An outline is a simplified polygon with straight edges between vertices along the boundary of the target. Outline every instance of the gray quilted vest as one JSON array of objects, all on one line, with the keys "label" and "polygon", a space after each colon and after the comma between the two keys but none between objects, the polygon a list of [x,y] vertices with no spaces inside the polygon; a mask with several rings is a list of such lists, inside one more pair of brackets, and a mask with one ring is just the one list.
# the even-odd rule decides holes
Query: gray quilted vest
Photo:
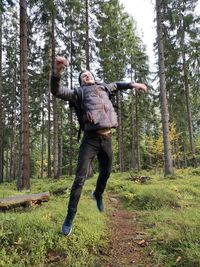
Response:
[{"label": "gray quilted vest", "polygon": [[110,93],[108,89],[105,84],[101,83],[103,84],[98,84],[92,85],[82,86],[76,89],[79,100],[80,106],[81,106],[82,124],[84,125],[82,130],[86,131],[97,130],[108,128],[116,128],[118,125],[117,115],[115,111],[112,103],[109,98]]}]

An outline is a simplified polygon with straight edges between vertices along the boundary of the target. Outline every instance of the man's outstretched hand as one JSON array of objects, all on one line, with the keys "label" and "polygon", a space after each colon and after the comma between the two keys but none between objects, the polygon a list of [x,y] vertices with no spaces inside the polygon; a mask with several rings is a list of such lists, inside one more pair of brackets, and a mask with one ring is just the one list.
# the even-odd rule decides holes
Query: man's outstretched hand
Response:
[{"label": "man's outstretched hand", "polygon": [[57,56],[55,59],[55,72],[57,75],[61,75],[61,74],[63,71],[65,67],[69,65],[69,60],[64,57],[60,56]]},{"label": "man's outstretched hand", "polygon": [[133,86],[137,91],[142,91],[146,93],[147,91],[147,86],[145,84],[139,83],[134,83]]}]

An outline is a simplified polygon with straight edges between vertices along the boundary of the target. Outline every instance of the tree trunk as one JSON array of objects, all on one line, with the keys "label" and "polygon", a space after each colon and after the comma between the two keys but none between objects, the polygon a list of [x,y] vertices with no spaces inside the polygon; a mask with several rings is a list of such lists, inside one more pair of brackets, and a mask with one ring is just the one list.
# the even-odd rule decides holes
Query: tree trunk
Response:
[{"label": "tree trunk", "polygon": [[58,136],[58,110],[57,101],[56,97],[53,97],[53,119],[54,137],[54,142],[53,149],[54,147],[53,156],[53,163],[54,177],[55,179],[59,178],[59,156],[58,149],[59,145]]},{"label": "tree trunk", "polygon": [[[73,163],[72,165],[73,157],[73,117],[72,108],[70,108],[69,113],[69,122],[70,126],[69,137],[69,165],[68,174],[71,176],[73,173]],[[70,62],[71,60],[70,69],[70,89],[72,89],[73,85],[73,63],[72,65],[73,59],[73,39],[72,30],[71,32],[71,42],[70,47],[71,51],[71,55]]]},{"label": "tree trunk", "polygon": [[140,168],[140,149],[139,132],[139,127],[138,110],[138,94],[136,90],[134,95],[134,91],[132,91],[132,166],[134,170],[139,170]]},{"label": "tree trunk", "polygon": [[20,69],[21,91],[21,158],[20,165],[21,169],[20,176],[18,182],[18,189],[30,189],[30,177],[29,154],[29,100],[28,79],[28,75],[27,60],[28,56],[27,35],[27,4],[26,0],[20,0]]},{"label": "tree trunk", "polygon": [[16,126],[17,120],[17,116],[16,111],[17,113],[16,102],[16,96],[17,78],[17,67],[15,63],[14,77],[13,98],[13,102],[12,119],[12,129],[11,146],[11,150],[10,155],[11,153],[10,164],[10,175],[9,179],[10,181],[15,180],[16,162],[16,130],[17,132]]},{"label": "tree trunk", "polygon": [[[51,83],[52,65],[52,46],[50,41],[49,48],[49,67],[48,84],[48,90],[47,95],[48,99],[48,103],[47,107],[48,111],[48,126],[47,149],[48,150],[47,153],[48,154],[47,159],[48,163],[47,164],[47,174],[50,179],[51,175]],[[49,26],[49,32],[51,32],[51,26]]]},{"label": "tree trunk", "polygon": [[63,159],[62,161],[63,157],[63,137],[61,133],[59,144],[59,177],[63,175],[63,171],[62,173],[63,167]]},{"label": "tree trunk", "polygon": [[147,164],[148,168],[150,168],[151,170],[152,166],[152,145],[150,139],[151,141],[151,136],[150,129],[151,127],[149,123],[147,126],[145,141],[146,146],[147,150]]},{"label": "tree trunk", "polygon": [[60,135],[58,149],[58,175],[59,177],[62,176],[63,164],[63,106],[62,104],[59,110],[60,112],[59,118],[60,116],[60,127],[59,129]]},{"label": "tree trunk", "polygon": [[89,43],[89,0],[85,0],[85,4],[86,20],[86,25],[85,40],[86,45],[85,49],[86,55],[86,69],[89,70],[90,70],[90,53],[89,49],[90,51],[89,45],[90,41]]},{"label": "tree trunk", "polygon": [[5,167],[6,172],[5,177],[6,177],[6,181],[9,182],[10,182],[9,177],[9,149],[7,146],[6,151],[6,169]]},{"label": "tree trunk", "polygon": [[188,166],[187,159],[186,150],[186,146],[184,140],[182,140],[183,148],[183,160],[182,158],[183,162],[183,168],[187,168]]},{"label": "tree trunk", "polygon": [[165,175],[171,175],[173,174],[173,170],[171,152],[171,148],[169,136],[169,116],[167,98],[166,89],[165,68],[164,52],[163,37],[162,21],[161,16],[161,0],[156,0],[157,25],[157,43],[158,47],[159,65],[160,90],[161,109],[162,123],[163,132],[164,154],[164,161],[165,165],[164,170]]},{"label": "tree trunk", "polygon": [[0,9],[0,183],[4,182],[3,181],[3,130],[4,126],[3,119],[3,114],[2,97],[2,21],[2,13]]},{"label": "tree trunk", "polygon": [[73,117],[72,110],[70,107],[69,113],[69,117],[70,129],[70,133],[69,148],[69,170],[68,172],[70,176],[73,174],[73,163],[72,165],[73,157]]},{"label": "tree trunk", "polygon": [[139,132],[139,127],[138,110],[138,94],[136,90],[135,97],[135,151],[136,155],[135,153],[136,165],[138,171],[140,168],[140,149]]},{"label": "tree trunk", "polygon": [[123,172],[125,168],[124,167],[124,155],[123,136],[123,127],[121,111],[122,107],[121,102],[121,95],[119,91],[117,94],[117,105],[119,109],[118,110],[118,150],[119,166],[119,171],[122,172]]},{"label": "tree trunk", "polygon": [[15,175],[16,167],[16,109],[14,112],[13,130],[12,134],[11,151],[10,168],[10,177],[9,179],[10,181],[15,180],[16,173]]},{"label": "tree trunk", "polygon": [[44,175],[44,126],[45,128],[44,123],[44,119],[45,115],[44,108],[44,101],[42,104],[42,119],[41,134],[41,166],[40,175],[42,179]]},{"label": "tree trunk", "polygon": [[176,160],[177,168],[180,169],[181,167],[180,163],[179,150],[179,140],[175,140],[175,145],[174,143],[175,149],[175,153],[177,156],[176,155]]},{"label": "tree trunk", "polygon": [[132,124],[131,122],[132,128],[131,126],[132,134],[131,133],[132,138],[131,142],[132,144],[132,167],[134,171],[136,168],[136,157],[135,140],[135,127],[136,129],[135,120],[135,99],[134,90],[132,90],[132,99],[131,108],[132,106],[131,111],[131,118]]},{"label": "tree trunk", "polygon": [[[60,178],[59,177],[59,151],[58,153],[59,148],[58,129],[58,113],[57,98],[53,96],[53,121],[54,137],[53,150],[54,148],[53,155],[53,163],[54,179]],[[54,66],[55,52],[55,46],[54,27],[54,18],[52,14],[52,18],[51,35],[52,55],[52,63],[51,70]]]}]

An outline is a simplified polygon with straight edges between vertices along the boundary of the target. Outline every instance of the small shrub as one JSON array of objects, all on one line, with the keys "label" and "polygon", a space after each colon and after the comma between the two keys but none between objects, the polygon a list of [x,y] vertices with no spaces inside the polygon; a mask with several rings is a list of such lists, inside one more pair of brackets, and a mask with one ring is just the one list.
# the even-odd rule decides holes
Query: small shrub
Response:
[{"label": "small shrub", "polygon": [[200,168],[197,168],[192,170],[192,174],[200,176]]},{"label": "small shrub", "polygon": [[157,186],[151,186],[147,187],[144,187],[136,193],[132,194],[132,198],[131,198],[130,194],[128,199],[129,205],[133,205],[134,208],[141,210],[157,210],[163,207],[176,208],[180,207],[176,193],[166,188],[162,188]]}]

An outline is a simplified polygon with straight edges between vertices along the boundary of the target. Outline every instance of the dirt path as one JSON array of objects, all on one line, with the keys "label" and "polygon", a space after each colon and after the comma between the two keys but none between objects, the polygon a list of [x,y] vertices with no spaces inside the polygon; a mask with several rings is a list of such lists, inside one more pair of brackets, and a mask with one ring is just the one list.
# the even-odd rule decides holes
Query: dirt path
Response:
[{"label": "dirt path", "polygon": [[128,211],[123,209],[120,199],[114,195],[109,195],[109,205],[113,209],[109,212],[110,222],[109,227],[112,235],[108,237],[108,241],[109,245],[107,249],[102,251],[100,257],[101,267],[127,267],[131,266],[138,267],[153,267],[147,246],[148,244],[145,240],[146,235],[138,230],[137,223],[137,214],[132,211]]}]

